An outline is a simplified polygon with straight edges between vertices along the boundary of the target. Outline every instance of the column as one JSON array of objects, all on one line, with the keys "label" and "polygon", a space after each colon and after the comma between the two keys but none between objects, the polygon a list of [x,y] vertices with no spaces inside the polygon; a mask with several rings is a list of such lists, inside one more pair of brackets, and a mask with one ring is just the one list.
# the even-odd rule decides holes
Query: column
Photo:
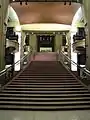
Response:
[{"label": "column", "polygon": [[24,48],[25,36],[25,32],[22,31],[21,34],[21,40],[20,53],[20,57],[21,59],[24,55]]},{"label": "column", "polygon": [[86,35],[87,33],[86,42],[86,67],[89,71],[90,69],[90,0],[84,0],[83,3],[85,15],[87,22],[87,32]]},{"label": "column", "polygon": [[37,43],[36,34],[30,34],[30,46],[34,49],[32,50],[37,52]]},{"label": "column", "polygon": [[62,46],[62,35],[60,34],[56,34],[55,39],[55,51],[56,51],[61,48],[59,47]]},{"label": "column", "polygon": [[9,0],[0,0],[0,71],[4,69],[5,67],[5,58],[4,60],[5,54],[5,27],[4,22],[6,15],[7,7],[8,9]]}]

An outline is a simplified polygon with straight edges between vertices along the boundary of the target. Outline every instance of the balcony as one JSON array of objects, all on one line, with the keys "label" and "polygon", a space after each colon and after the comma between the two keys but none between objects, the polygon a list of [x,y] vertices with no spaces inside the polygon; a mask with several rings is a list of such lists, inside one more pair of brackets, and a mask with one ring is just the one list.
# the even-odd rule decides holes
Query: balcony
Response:
[{"label": "balcony", "polygon": [[6,48],[10,47],[12,50],[12,51],[17,50],[15,51],[19,51],[19,44],[16,40],[12,40],[6,39]]},{"label": "balcony", "polygon": [[79,52],[83,52],[85,49],[85,39],[81,40],[77,40],[73,43],[72,47],[73,45],[73,51],[77,53]]}]

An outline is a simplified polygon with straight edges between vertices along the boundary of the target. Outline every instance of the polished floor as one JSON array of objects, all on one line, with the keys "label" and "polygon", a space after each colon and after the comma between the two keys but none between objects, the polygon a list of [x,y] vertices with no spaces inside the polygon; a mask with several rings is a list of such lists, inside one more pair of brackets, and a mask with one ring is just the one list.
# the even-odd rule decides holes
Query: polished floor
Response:
[{"label": "polished floor", "polygon": [[62,111],[58,112],[60,111],[56,112],[42,112],[28,111],[0,111],[0,120],[90,120],[90,111],[63,111],[61,112]]}]

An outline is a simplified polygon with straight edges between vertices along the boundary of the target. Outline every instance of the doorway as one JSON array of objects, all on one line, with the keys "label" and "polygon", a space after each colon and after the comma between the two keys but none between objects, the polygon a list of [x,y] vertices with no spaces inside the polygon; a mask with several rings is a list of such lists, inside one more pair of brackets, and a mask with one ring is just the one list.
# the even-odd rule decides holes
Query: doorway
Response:
[{"label": "doorway", "polygon": [[37,35],[37,51],[40,52],[54,52],[54,44],[55,36],[53,35]]}]

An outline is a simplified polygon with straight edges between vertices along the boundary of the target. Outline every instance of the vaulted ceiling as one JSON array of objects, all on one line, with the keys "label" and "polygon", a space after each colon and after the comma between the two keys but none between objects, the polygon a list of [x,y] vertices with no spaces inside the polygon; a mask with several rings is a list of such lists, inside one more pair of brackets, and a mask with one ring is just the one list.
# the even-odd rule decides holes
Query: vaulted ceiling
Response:
[{"label": "vaulted ceiling", "polygon": [[13,7],[17,14],[19,18],[21,24],[25,24],[38,23],[54,23],[65,24],[70,25],[72,22],[74,16],[76,12],[80,6],[80,4],[78,3],[72,3],[71,5],[67,4],[65,6],[63,2],[36,2],[38,3],[34,2],[28,2],[28,5],[25,5],[24,2],[21,6],[19,2],[13,2],[15,3],[11,3],[12,8]]}]

